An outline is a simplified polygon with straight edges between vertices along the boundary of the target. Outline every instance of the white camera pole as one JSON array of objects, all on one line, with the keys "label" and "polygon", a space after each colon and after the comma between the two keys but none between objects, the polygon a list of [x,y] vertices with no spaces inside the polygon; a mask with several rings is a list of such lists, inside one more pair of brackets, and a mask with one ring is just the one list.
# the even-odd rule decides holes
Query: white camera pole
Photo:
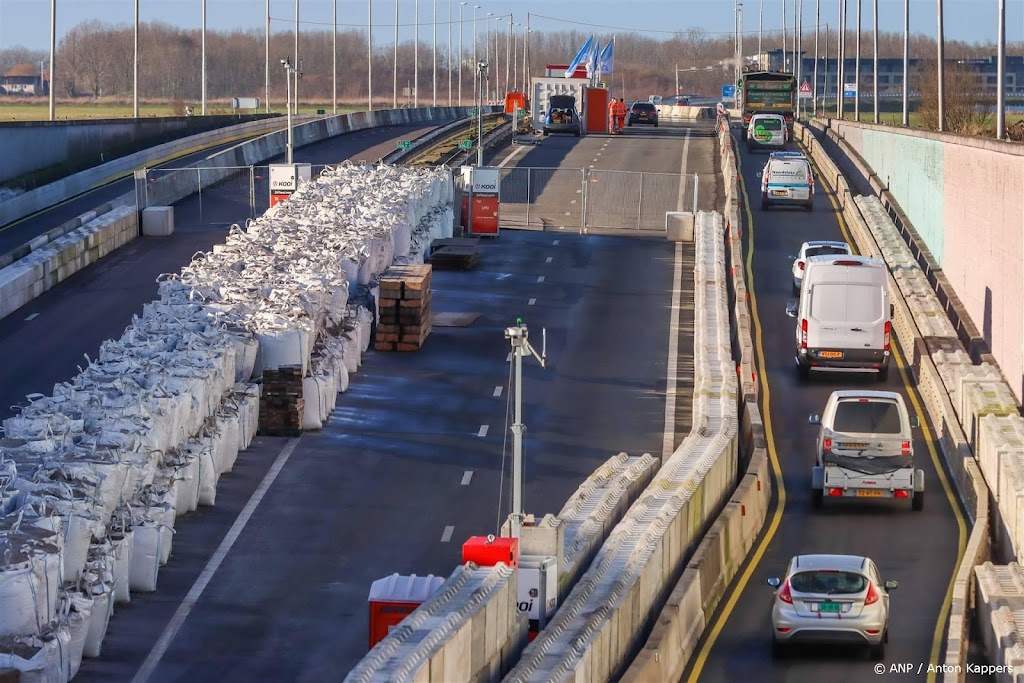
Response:
[{"label": "white camera pole", "polygon": [[542,349],[539,355],[528,339],[528,330],[521,318],[517,318],[515,326],[506,328],[505,337],[510,340],[512,348],[512,360],[515,364],[515,405],[514,420],[511,430],[513,434],[513,460],[512,509],[509,517],[512,538],[520,538],[523,517],[522,502],[522,485],[523,481],[522,464],[522,437],[526,427],[522,423],[522,358],[530,354],[539,362],[542,368],[546,366],[546,329],[542,329]]}]

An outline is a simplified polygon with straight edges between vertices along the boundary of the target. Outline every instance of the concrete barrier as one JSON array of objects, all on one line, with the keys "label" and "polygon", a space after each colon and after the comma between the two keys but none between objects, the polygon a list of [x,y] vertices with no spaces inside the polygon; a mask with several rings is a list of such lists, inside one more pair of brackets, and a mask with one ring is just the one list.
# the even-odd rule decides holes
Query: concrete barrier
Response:
[{"label": "concrete barrier", "polygon": [[[282,116],[269,119],[262,119],[202,133],[159,145],[97,166],[16,196],[5,202],[0,202],[0,227],[49,207],[66,199],[130,174],[133,170],[161,163],[166,160],[199,150],[217,143],[225,142],[280,128],[286,124]],[[297,120],[307,120],[315,117],[303,116]]]},{"label": "concrete barrier", "polygon": [[716,115],[715,107],[711,106],[658,105],[656,108],[660,119],[671,120],[676,121],[681,120],[685,121],[700,120],[714,120]]},{"label": "concrete barrier", "polygon": [[47,246],[0,270],[0,317],[6,316],[73,274],[138,236],[137,215],[133,207],[119,207],[91,220],[73,231],[51,242]]},{"label": "concrete barrier", "polygon": [[633,655],[638,650],[676,584],[693,549],[735,485],[738,447],[737,382],[729,341],[722,215],[700,212],[697,222],[695,284],[695,379],[693,428],[606,541],[590,567],[561,605],[553,620],[524,651],[521,660],[505,679],[510,683],[525,681],[594,682],[620,679]]},{"label": "concrete barrier", "polygon": [[518,610],[516,598],[517,572],[504,564],[479,568],[472,562],[458,567],[434,595],[407,617],[376,645],[344,679],[346,683],[385,683],[404,681],[420,683],[497,682],[517,658],[527,639],[527,619]]}]

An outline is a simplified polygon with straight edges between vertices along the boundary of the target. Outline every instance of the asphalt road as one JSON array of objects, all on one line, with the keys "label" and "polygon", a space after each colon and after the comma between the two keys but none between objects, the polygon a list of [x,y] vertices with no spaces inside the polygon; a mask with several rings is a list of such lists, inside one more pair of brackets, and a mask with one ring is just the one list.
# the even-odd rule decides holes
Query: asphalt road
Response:
[{"label": "asphalt road", "polygon": [[[944,637],[944,602],[958,558],[958,543],[965,541],[958,503],[953,502],[936,469],[939,457],[932,427],[918,429],[914,444],[917,463],[926,472],[926,503],[923,512],[911,512],[909,504],[865,504],[859,501],[827,501],[824,511],[811,511],[809,485],[816,433],[806,416],[820,412],[832,390],[855,387],[900,391],[925,424],[921,404],[894,366],[886,385],[852,376],[814,378],[809,385],[800,385],[793,362],[794,320],[785,315],[786,300],[791,298],[791,258],[803,241],[811,239],[844,239],[837,214],[820,182],[813,213],[778,208],[765,213],[759,210],[757,173],[763,165],[765,156],[743,153],[742,175],[748,193],[753,193],[753,225],[747,228],[745,249],[753,251],[752,303],[759,336],[755,341],[767,384],[762,409],[783,476],[786,503],[780,512],[777,499],[765,527],[771,527],[772,515],[781,512],[781,521],[762,554],[754,553],[748,583],[742,579],[746,565],[705,632],[712,635],[721,624],[721,631],[713,641],[702,641],[694,669],[683,680],[734,683],[738,681],[809,681],[926,680],[923,676],[888,673],[878,677],[862,651],[825,647],[804,650],[778,662],[770,654],[772,589],[764,583],[768,577],[782,575],[793,555],[809,553],[840,553],[872,556],[885,579],[898,580],[901,586],[892,593],[890,631],[885,663],[929,663],[937,633]],[[734,606],[728,599],[739,590]]]},{"label": "asphalt road", "polygon": [[[505,230],[499,239],[485,242],[482,264],[471,272],[435,272],[434,311],[478,312],[482,316],[466,328],[435,327],[422,352],[408,354],[370,352],[325,429],[301,437],[261,502],[155,666],[149,681],[339,681],[367,652],[368,620],[366,597],[371,581],[396,572],[447,576],[459,562],[461,543],[469,536],[494,532],[511,493],[499,475],[510,468],[511,442],[504,444],[509,346],[501,331],[519,315],[525,318],[535,342],[547,327],[549,367],[524,363],[525,510],[540,515],[557,510],[593,469],[617,452],[661,454],[665,428],[665,374],[675,245],[661,239]],[[284,448],[286,440],[259,438],[255,448],[241,455],[235,471],[220,480],[217,505],[179,519],[171,562],[161,570],[158,593],[133,596],[131,605],[117,607],[100,659],[85,662],[76,681],[131,680],[265,473]],[[683,248],[684,293],[679,338],[681,395],[692,391],[692,248]],[[674,144],[677,173],[684,141],[639,137],[621,150],[638,159],[650,159]],[[550,163],[571,164],[569,153],[586,155],[605,142],[597,136],[568,141],[562,153],[545,144]],[[103,314],[101,320],[124,319],[151,297],[127,287],[136,305]],[[689,430],[688,411],[678,410],[671,439],[676,445]],[[709,138],[688,148],[693,163],[712,154]]]},{"label": "asphalt road", "polygon": [[[133,190],[134,186],[134,178],[130,176],[75,196],[39,212],[0,227],[0,254],[7,253],[49,230],[78,216],[104,203]],[[207,157],[244,142],[246,140],[237,140],[232,142],[214,146],[161,164],[160,168],[180,168],[187,167]]]}]

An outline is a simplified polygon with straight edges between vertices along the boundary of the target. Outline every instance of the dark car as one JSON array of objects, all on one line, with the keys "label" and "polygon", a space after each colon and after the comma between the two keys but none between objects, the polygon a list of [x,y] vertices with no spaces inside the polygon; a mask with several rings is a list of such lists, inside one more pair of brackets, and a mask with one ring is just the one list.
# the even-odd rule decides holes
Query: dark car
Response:
[{"label": "dark car", "polygon": [[636,102],[631,107],[629,111],[627,126],[631,126],[635,123],[653,124],[656,128],[658,125],[658,113],[654,104],[649,102]]},{"label": "dark car", "polygon": [[570,133],[579,138],[581,131],[581,126],[579,114],[577,110],[575,97],[570,95],[552,95],[549,101],[548,112],[545,118],[543,133],[546,137],[550,133]]}]

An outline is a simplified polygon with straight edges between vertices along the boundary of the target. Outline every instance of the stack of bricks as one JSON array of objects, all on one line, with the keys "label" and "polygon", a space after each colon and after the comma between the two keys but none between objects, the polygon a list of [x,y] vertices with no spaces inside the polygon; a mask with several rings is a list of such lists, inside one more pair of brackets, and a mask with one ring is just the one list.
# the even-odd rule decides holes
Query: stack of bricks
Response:
[{"label": "stack of bricks", "polygon": [[301,366],[284,366],[276,370],[263,370],[263,386],[259,414],[258,433],[267,436],[297,436],[301,434],[301,419],[304,403],[302,396],[303,383]]},{"label": "stack of bricks", "polygon": [[430,308],[431,293],[430,286],[432,267],[428,265],[391,266],[380,278],[379,318],[376,333],[375,349],[381,351],[415,351],[420,349],[430,332],[432,319]]}]

